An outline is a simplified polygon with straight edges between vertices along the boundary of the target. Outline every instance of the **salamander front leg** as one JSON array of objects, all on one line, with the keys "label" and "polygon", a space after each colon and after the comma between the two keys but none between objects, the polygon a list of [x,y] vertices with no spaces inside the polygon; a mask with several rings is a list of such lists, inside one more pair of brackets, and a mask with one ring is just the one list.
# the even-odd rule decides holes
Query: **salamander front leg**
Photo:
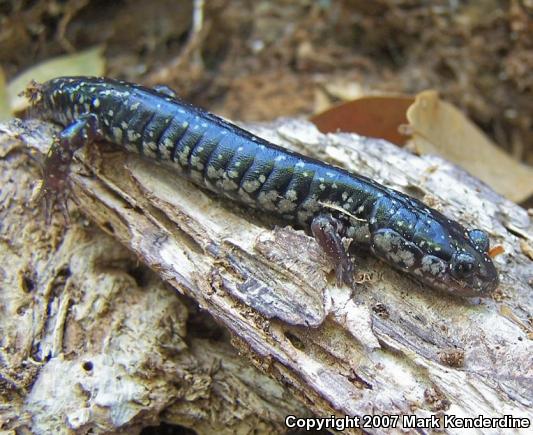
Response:
[{"label": "salamander front leg", "polygon": [[343,225],[339,220],[328,214],[316,215],[311,224],[311,230],[318,243],[327,255],[334,265],[336,275],[337,285],[345,284],[351,287],[355,286],[353,264],[348,255],[342,241],[341,233],[343,229]]},{"label": "salamander front leg", "polygon": [[44,200],[44,204],[47,224],[50,222],[53,209],[56,204],[60,207],[66,221],[69,222],[68,210],[66,202],[68,195],[68,175],[70,171],[70,167],[73,157],[75,151],[83,146],[92,142],[98,137],[97,130],[97,117],[93,114],[82,115],[75,121],[61,132],[55,139],[45,159],[43,171],[43,179],[36,200]]}]

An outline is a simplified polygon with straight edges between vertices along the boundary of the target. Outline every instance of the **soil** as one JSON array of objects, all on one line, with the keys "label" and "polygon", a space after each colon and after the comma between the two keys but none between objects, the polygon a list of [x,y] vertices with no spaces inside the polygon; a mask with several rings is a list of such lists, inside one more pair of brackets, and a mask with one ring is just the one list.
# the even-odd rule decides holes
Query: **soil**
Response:
[{"label": "soil", "polygon": [[130,0],[109,2],[102,0],[52,0],[30,1],[0,1],[0,63],[8,79],[34,64],[54,56],[75,52],[99,44],[104,44],[108,75],[150,85],[164,83],[176,89],[184,99],[230,118],[245,121],[266,121],[282,116],[309,116],[336,102],[351,98],[354,85],[363,94],[380,92],[413,94],[428,88],[437,89],[444,98],[461,108],[498,144],[519,160],[533,164],[533,0],[482,0],[474,2],[403,0],[343,0],[279,0],[275,1],[225,0],[195,1],[201,12],[193,21],[194,2],[185,0],[156,0],[146,3]]}]

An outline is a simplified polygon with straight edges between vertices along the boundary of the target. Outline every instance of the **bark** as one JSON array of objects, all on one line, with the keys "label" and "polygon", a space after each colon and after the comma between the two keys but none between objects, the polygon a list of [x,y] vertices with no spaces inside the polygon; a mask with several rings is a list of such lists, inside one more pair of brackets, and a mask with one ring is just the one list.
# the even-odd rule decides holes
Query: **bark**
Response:
[{"label": "bark", "polygon": [[[463,300],[427,289],[373,258],[357,257],[361,284],[355,290],[335,287],[331,267],[312,237],[290,227],[273,226],[273,221],[199,189],[164,167],[103,145],[78,153],[71,179],[79,211],[130,250],[166,282],[199,305],[231,333],[233,345],[269,377],[258,373],[221,343],[189,337],[186,327],[187,307],[151,275],[147,285],[126,251],[79,218],[65,232],[60,215],[47,228],[38,209],[23,209],[37,175],[26,156],[30,149],[37,155],[48,148],[52,132],[44,123],[11,123],[2,127],[3,184],[2,203],[3,282],[3,309],[2,378],[6,384],[4,398],[17,397],[18,403],[5,407],[4,422],[10,412],[21,422],[36,431],[63,423],[80,432],[88,428],[114,430],[167,418],[201,432],[220,429],[229,421],[242,430],[261,423],[260,430],[280,431],[285,414],[305,415],[306,407],[317,415],[412,414],[421,417],[436,415],[532,417],[533,398],[531,329],[532,227],[528,213],[445,160],[430,156],[418,157],[383,141],[345,134],[322,135],[307,121],[283,120],[267,125],[248,125],[256,134],[284,146],[358,172],[418,198],[469,227],[488,230],[493,245],[501,245],[505,251],[495,259],[503,283],[491,298]],[[219,357],[223,380],[238,378],[236,385],[217,381],[210,368]],[[373,428],[370,433],[391,433],[387,428]],[[85,360],[94,364],[87,374]]]}]

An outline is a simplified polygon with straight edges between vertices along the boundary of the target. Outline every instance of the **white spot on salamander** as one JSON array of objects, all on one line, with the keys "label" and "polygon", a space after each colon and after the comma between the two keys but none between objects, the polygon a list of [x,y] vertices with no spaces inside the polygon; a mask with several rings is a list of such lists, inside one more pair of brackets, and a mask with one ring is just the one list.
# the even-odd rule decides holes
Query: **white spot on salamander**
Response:
[{"label": "white spot on salamander", "polygon": [[435,277],[437,277],[442,274],[446,271],[446,265],[444,261],[436,257],[429,255],[427,255],[422,258],[422,267],[421,269],[424,274],[429,274]]},{"label": "white spot on salamander", "polygon": [[207,176],[212,179],[216,179],[222,177],[223,173],[223,170],[221,169],[216,169],[212,166],[208,166],[207,171]]},{"label": "white spot on salamander", "polygon": [[251,193],[255,192],[260,186],[261,185],[259,181],[255,180],[247,180],[242,183],[242,187],[246,192]]},{"label": "white spot on salamander", "polygon": [[188,157],[191,150],[192,149],[188,146],[186,146],[181,150],[177,154],[180,164],[184,166],[187,165],[188,161]]},{"label": "white spot on salamander", "polygon": [[134,141],[138,139],[141,135],[138,133],[132,130],[128,130],[127,133],[128,140],[133,142]]},{"label": "white spot on salamander", "polygon": [[113,127],[112,130],[113,135],[116,142],[121,143],[122,141],[122,137],[123,133],[121,129],[117,127]]},{"label": "white spot on salamander", "polygon": [[285,199],[281,199],[278,204],[278,211],[282,213],[286,213],[294,211],[296,208],[296,204],[293,202],[289,200]]},{"label": "white spot on salamander", "polygon": [[203,170],[204,166],[200,161],[199,157],[197,156],[191,156],[191,165],[200,171]]},{"label": "white spot on salamander", "polygon": [[273,190],[266,192],[263,191],[259,193],[258,197],[258,201],[264,209],[269,210],[276,210],[276,205],[272,202],[279,196],[277,191]]},{"label": "white spot on salamander", "polygon": [[288,200],[294,201],[297,199],[297,195],[298,196],[296,191],[292,189],[288,189],[285,195]]},{"label": "white spot on salamander", "polygon": [[232,180],[228,179],[229,178],[224,177],[221,183],[221,186],[223,190],[228,191],[237,190],[239,186]]}]

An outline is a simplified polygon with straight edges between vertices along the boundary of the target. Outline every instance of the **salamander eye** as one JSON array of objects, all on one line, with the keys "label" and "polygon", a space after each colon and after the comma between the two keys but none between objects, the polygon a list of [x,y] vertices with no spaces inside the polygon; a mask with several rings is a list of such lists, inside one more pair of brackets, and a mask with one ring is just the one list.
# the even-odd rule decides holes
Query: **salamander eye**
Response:
[{"label": "salamander eye", "polygon": [[467,232],[470,239],[478,249],[482,252],[488,252],[489,248],[489,239],[488,235],[485,231],[478,229],[474,229]]},{"label": "salamander eye", "polygon": [[457,252],[452,256],[451,269],[451,274],[457,278],[464,278],[470,275],[473,271],[476,261],[473,255],[467,252]]}]

